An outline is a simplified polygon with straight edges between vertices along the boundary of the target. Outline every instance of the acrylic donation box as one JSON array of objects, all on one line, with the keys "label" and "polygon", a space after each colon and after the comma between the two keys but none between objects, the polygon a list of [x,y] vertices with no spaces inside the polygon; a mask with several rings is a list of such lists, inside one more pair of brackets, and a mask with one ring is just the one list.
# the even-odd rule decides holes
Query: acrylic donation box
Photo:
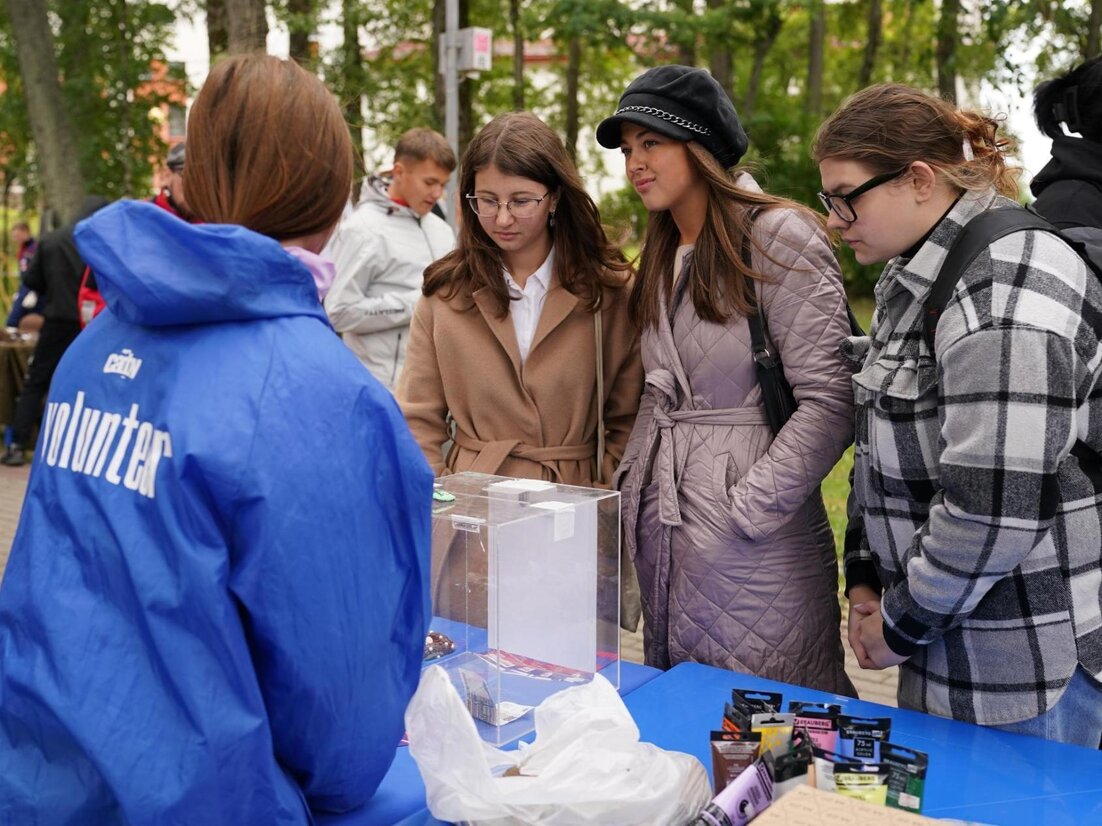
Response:
[{"label": "acrylic donation box", "polygon": [[438,479],[434,486],[431,578],[433,614],[425,662],[443,666],[471,713],[483,739],[501,745],[534,730],[533,708],[556,691],[589,681],[597,671],[619,689],[619,536],[620,500],[617,492],[463,472]]}]

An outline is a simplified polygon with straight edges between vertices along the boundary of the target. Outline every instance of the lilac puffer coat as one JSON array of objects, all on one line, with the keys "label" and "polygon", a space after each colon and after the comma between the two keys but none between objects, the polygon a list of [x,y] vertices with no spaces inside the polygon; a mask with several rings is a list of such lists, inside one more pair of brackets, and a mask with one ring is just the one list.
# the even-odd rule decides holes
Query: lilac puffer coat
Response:
[{"label": "lilac puffer coat", "polygon": [[[853,438],[851,373],[837,350],[849,331],[841,274],[824,233],[807,216],[786,207],[763,211],[754,224],[754,239],[768,251],[768,258],[755,252],[752,265],[768,279],[758,287],[758,298],[799,408],[775,439],[764,416],[746,318],[736,316],[721,325],[699,319],[686,292],[672,312],[662,305],[659,324],[643,331],[642,352],[646,383],[638,416],[615,482],[623,493],[624,542],[638,574],[643,608],[646,663],[663,669],[683,661],[694,661],[851,696],[855,692],[843,669],[835,549],[819,486]],[[758,190],[751,176],[743,174],[737,184],[744,189]]]}]

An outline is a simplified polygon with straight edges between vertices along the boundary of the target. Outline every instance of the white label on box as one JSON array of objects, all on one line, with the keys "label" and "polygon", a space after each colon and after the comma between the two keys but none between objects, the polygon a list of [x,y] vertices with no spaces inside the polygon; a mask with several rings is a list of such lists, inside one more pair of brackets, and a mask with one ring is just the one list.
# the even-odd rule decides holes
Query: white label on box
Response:
[{"label": "white label on box", "polygon": [[485,525],[485,520],[481,518],[461,515],[454,515],[451,517],[453,525],[456,529],[471,532],[479,532],[481,528]]},{"label": "white label on box", "polygon": [[554,542],[571,538],[574,533],[574,505],[563,502],[546,501],[533,504],[531,507],[554,511]]}]

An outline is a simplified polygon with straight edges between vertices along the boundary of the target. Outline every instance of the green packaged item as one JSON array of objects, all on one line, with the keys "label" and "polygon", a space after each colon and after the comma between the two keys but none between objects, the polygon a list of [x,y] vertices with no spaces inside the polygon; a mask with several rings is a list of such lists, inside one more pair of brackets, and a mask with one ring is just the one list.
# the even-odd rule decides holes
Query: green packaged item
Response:
[{"label": "green packaged item", "polygon": [[888,742],[883,742],[880,746],[880,762],[889,768],[887,799],[888,806],[916,813],[921,813],[924,791],[924,785],[928,764],[928,754]]}]

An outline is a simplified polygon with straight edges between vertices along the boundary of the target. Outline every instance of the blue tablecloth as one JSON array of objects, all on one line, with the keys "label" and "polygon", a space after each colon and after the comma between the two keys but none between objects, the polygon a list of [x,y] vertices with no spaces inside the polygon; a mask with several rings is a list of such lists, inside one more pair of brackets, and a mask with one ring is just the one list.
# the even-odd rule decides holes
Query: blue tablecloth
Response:
[{"label": "blue tablecloth", "polygon": [[624,698],[641,731],[642,739],[667,749],[694,754],[711,770],[708,731],[719,727],[724,705],[733,687],[783,692],[785,707],[790,699],[841,703],[846,713],[892,719],[891,741],[929,753],[929,761],[923,815],[1007,826],[1022,825],[1102,824],[1102,752],[999,731],[738,674],[698,664],[680,664]]},{"label": "blue tablecloth", "polygon": [[[410,825],[417,823],[437,823],[426,812],[424,784],[407,747],[398,748],[392,765],[375,795],[364,808],[342,815],[326,815],[315,818],[317,824],[327,826],[387,826],[408,821]],[[627,662],[620,662],[620,694],[625,695],[659,676],[663,672],[646,666]]]}]

